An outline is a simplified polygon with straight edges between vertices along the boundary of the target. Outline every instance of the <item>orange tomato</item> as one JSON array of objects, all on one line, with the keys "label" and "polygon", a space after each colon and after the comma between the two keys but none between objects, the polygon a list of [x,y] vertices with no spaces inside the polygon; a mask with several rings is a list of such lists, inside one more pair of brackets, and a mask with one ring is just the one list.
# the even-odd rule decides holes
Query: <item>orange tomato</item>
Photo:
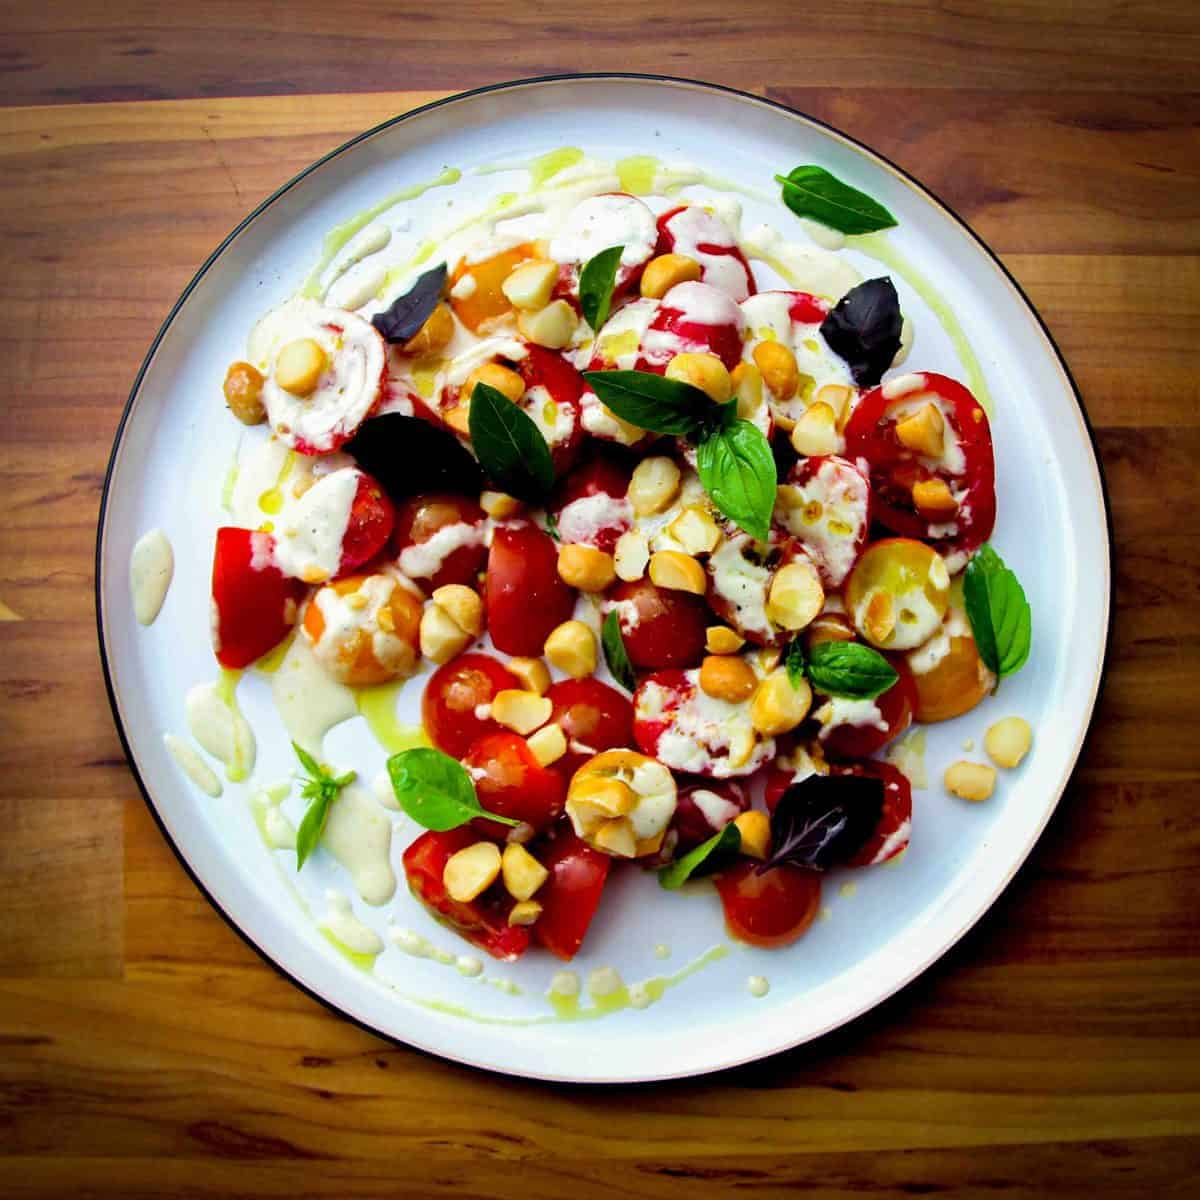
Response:
[{"label": "orange tomato", "polygon": [[[455,268],[450,280],[451,290],[450,302],[458,319],[472,332],[479,333],[490,323],[510,313],[513,308],[501,289],[502,282],[521,263],[537,256],[533,244],[524,243],[479,262],[468,264],[464,258]],[[475,280],[475,289],[468,295],[460,298],[453,295],[453,286],[469,273]]]}]

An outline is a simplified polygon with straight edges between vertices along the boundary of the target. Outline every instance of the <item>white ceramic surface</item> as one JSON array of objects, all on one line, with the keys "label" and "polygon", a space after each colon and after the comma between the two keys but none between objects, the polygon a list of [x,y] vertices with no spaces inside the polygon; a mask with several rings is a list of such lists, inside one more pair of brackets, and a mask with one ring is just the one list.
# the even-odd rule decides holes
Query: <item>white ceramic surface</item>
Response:
[{"label": "white ceramic surface", "polygon": [[[932,963],[983,914],[1023,861],[1061,796],[1090,719],[1102,671],[1109,606],[1109,546],[1101,481],[1079,401],[1051,342],[1016,286],[965,227],[896,169],[826,127],[755,98],[689,82],[620,77],[581,77],[507,85],[431,106],[365,135],[292,182],[240,227],[202,270],[164,327],[134,390],[114,451],[98,543],[97,584],[101,639],[117,716],[135,771],[167,836],[209,897],[245,937],[310,992],[375,1031],[454,1059],[507,1072],[559,1080],[616,1081],[683,1076],[736,1064],[804,1042],[865,1012]],[[790,950],[769,953],[739,946],[649,1007],[586,1022],[496,1026],[425,1008],[347,963],[319,936],[297,902],[289,856],[263,848],[239,784],[212,801],[184,778],[162,745],[163,732],[186,733],[182,706],[187,687],[216,676],[207,634],[212,535],[221,520],[219,487],[240,433],[219,404],[220,378],[257,316],[298,287],[329,228],[399,187],[427,180],[448,164],[464,170],[459,186],[435,190],[409,206],[415,226],[475,208],[520,177],[469,174],[476,164],[526,158],[568,144],[610,159],[638,153],[685,161],[774,193],[771,175],[805,161],[820,163],[885,203],[900,220],[892,239],[935,283],[957,313],[983,364],[994,400],[999,517],[993,541],[1023,580],[1034,611],[1035,637],[1030,665],[971,715],[929,732],[929,790],[916,791],[913,846],[898,866],[853,873],[856,895],[841,895],[842,872],[826,882],[827,916]],[[679,896],[631,872],[605,898],[576,970],[614,964],[628,982],[671,972],[725,938],[716,895]],[[407,994],[462,1005],[499,1019],[547,1015],[543,994],[558,963],[540,951],[486,973],[515,981],[525,993],[514,997],[389,946],[376,971]],[[942,793],[940,773],[993,719],[1014,712],[1027,716],[1037,732],[1033,753],[985,805],[968,805]],[[126,577],[135,538],[154,525],[166,529],[176,550],[176,577],[157,625],[145,631],[133,621]],[[264,680],[249,678],[238,695],[259,739],[258,783],[278,781],[293,765]],[[896,280],[918,336],[908,365],[964,376],[935,318]],[[336,729],[326,742],[331,762],[355,764],[368,779],[385,759],[360,719]],[[450,950],[468,950],[425,915],[401,884],[394,901],[368,916],[379,930],[392,917]],[[349,888],[340,869],[324,860],[304,869],[302,893],[318,906],[323,886]],[[785,229],[793,218],[779,205],[745,201],[748,225],[765,218]],[[756,1000],[745,985],[755,973],[770,979],[770,994]],[[669,960],[654,957],[659,941],[672,947]],[[397,865],[408,833],[392,844]],[[418,684],[406,694],[415,713]]]}]

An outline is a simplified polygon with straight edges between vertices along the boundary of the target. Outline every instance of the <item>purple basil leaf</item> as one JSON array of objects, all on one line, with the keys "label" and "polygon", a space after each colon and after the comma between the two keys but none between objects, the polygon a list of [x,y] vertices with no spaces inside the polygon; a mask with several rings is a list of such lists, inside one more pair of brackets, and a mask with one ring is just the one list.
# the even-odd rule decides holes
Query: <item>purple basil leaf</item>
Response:
[{"label": "purple basil leaf", "polygon": [[758,870],[785,864],[817,870],[825,870],[851,860],[863,847],[878,827],[884,805],[884,785],[880,779],[848,775],[827,776],[815,775],[789,787],[780,799],[771,817],[772,855]]},{"label": "purple basil leaf", "polygon": [[902,320],[897,293],[889,276],[866,281],[847,292],[825,318],[819,330],[830,348],[847,363],[858,387],[874,387],[891,364],[899,348]]},{"label": "purple basil leaf", "polygon": [[407,342],[417,333],[433,311],[439,301],[447,276],[447,266],[443,263],[422,274],[408,292],[398,298],[385,310],[372,317],[372,324],[387,341],[394,344]]}]

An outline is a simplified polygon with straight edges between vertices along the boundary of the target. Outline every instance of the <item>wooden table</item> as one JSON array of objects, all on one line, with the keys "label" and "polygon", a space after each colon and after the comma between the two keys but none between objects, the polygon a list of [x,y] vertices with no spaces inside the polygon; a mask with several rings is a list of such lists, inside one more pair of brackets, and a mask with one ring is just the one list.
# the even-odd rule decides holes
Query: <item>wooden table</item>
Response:
[{"label": "wooden table", "polygon": [[[438,14],[363,3],[181,6],[73,1],[0,6],[0,354],[8,384],[0,409],[0,830],[0,1184],[7,1195],[377,1195],[539,1198],[754,1194],[1193,1196],[1200,1159],[1200,686],[1200,389],[1200,28],[1191,2],[803,7],[692,0],[686,27],[642,4],[624,20],[612,6],[479,4]],[[126,769],[100,682],[91,602],[94,523],[111,436],[136,367],[169,305],[206,254],[241,216],[300,167],[362,128],[437,94],[386,88],[456,89],[520,74],[584,68],[666,70],[762,90],[870,142],[943,195],[996,248],[1045,316],[1082,388],[1108,477],[1116,535],[1116,616],[1107,685],[1087,751],[1056,817],[1021,874],[982,924],[935,968],[876,1012],[814,1045],[703,1081],[601,1090],[553,1088],[476,1073],[370,1037],[308,999],[252,954],[202,900],[161,839]]]}]

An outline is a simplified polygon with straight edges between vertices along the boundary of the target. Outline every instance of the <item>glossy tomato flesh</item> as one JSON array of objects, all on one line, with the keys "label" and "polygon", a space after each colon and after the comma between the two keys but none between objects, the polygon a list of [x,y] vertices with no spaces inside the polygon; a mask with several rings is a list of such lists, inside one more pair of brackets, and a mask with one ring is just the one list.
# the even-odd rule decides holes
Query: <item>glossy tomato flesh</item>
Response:
[{"label": "glossy tomato flesh", "polygon": [[633,705],[624,694],[594,678],[568,679],[554,683],[546,693],[553,706],[551,721],[561,727],[568,743],[567,753],[555,764],[569,777],[590,758],[600,751],[632,746]]},{"label": "glossy tomato flesh", "polygon": [[[566,792],[566,780],[558,768],[541,766],[523,737],[507,730],[486,735],[474,742],[462,760],[474,780],[477,797],[483,808],[498,815],[524,822],[538,832],[547,829],[562,813]],[[477,834],[499,842],[505,841],[512,827],[488,820],[476,819],[471,824]]]},{"label": "glossy tomato flesh", "polygon": [[459,759],[482,737],[500,731],[500,726],[488,716],[480,716],[500,690],[522,688],[519,680],[496,659],[482,653],[466,653],[458,656],[438,669],[427,682],[423,696],[422,709],[424,727],[435,747]]},{"label": "glossy tomato flesh", "polygon": [[760,872],[758,862],[743,860],[717,878],[715,883],[724,908],[726,927],[731,937],[755,946],[773,948],[793,943],[810,927],[819,910],[821,891],[821,875],[817,872],[787,865],[776,866]]},{"label": "glossy tomato flesh", "polygon": [[547,841],[533,844],[530,849],[551,874],[535,896],[544,909],[533,929],[536,941],[562,960],[570,960],[579,951],[598,906],[611,863],[609,856],[593,849],[583,842],[565,821],[560,823]]},{"label": "glossy tomato flesh", "polygon": [[907,777],[892,764],[876,760],[854,763],[838,764],[831,767],[831,776],[856,776],[878,779],[884,784],[884,804],[879,823],[873,835],[847,865],[857,867],[875,865],[895,857],[908,847],[912,816],[912,801],[911,784]]},{"label": "glossy tomato flesh", "polygon": [[[481,528],[486,518],[484,512],[473,499],[449,493],[432,493],[405,500],[397,510],[391,549],[398,557],[411,548],[425,545],[442,530],[458,525],[468,525]],[[404,573],[428,594],[437,588],[451,584],[474,586],[487,558],[488,552],[481,537],[473,544],[459,546],[443,556],[431,575],[411,568]]]},{"label": "glossy tomato flesh", "polygon": [[[706,627],[713,622],[709,609],[703,598],[683,591],[661,588],[644,578],[636,581],[620,583],[609,592],[609,600],[619,605],[620,623],[625,647],[633,667],[644,670],[691,667],[698,664],[704,655]],[[629,605],[634,615],[628,619],[623,611]]]},{"label": "glossy tomato flesh", "polygon": [[887,729],[881,729],[873,725],[837,725],[821,738],[821,745],[829,759],[857,759],[867,757],[881,749],[910,727],[915,712],[917,695],[912,675],[902,663],[894,663],[899,677],[896,684],[876,698],[874,702]]},{"label": "glossy tomato flesh", "polygon": [[486,590],[487,624],[494,644],[501,651],[511,655],[541,657],[547,637],[556,627],[570,618],[574,610],[575,592],[559,578],[555,542],[532,523],[496,528],[488,557]]},{"label": "glossy tomato flesh", "polygon": [[337,578],[352,573],[372,559],[384,549],[393,531],[395,519],[395,508],[377,481],[364,473],[359,480],[342,543],[341,556]]}]

